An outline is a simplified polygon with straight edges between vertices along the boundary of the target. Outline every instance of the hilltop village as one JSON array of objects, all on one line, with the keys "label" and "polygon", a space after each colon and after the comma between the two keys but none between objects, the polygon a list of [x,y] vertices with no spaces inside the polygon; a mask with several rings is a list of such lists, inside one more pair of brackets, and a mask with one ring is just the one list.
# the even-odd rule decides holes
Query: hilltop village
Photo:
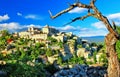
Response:
[{"label": "hilltop village", "polygon": [[[105,52],[103,45],[98,45],[95,43],[90,43],[86,40],[83,40],[82,38],[75,35],[71,32],[61,32],[52,27],[48,25],[47,25],[41,28],[37,28],[32,26],[30,27],[25,31],[20,32],[16,32],[12,34],[9,34],[9,32],[5,30],[1,31],[0,32],[0,60],[0,65],[4,66],[6,68],[2,68],[2,70],[0,70],[1,73],[0,76],[4,74],[6,75],[10,73],[11,76],[15,76],[19,75],[19,73],[23,74],[21,75],[28,76],[30,74],[30,76],[34,74],[37,75],[41,75],[36,77],[49,77],[54,74],[55,76],[52,77],[56,77],[63,76],[66,70],[63,69],[66,68],[72,68],[69,70],[73,71],[75,70],[71,70],[74,65],[79,64],[84,64],[89,65],[94,64],[99,64],[96,66],[100,66],[107,63]],[[104,69],[99,68],[101,69],[100,74],[102,77],[105,72]],[[94,72],[94,69],[98,69],[96,68],[91,68],[90,66],[90,70],[86,70],[89,72],[90,71]],[[83,77],[87,76],[87,74],[83,74],[88,72],[81,73],[83,72],[76,72],[84,75],[83,76]],[[13,67],[18,71],[22,71],[24,72],[16,72],[13,68]],[[66,73],[65,76],[69,75],[71,73]],[[75,72],[73,72],[73,76],[75,74],[76,76]],[[84,67],[82,66],[80,65],[80,68]],[[57,73],[54,73],[58,71],[61,71]],[[25,72],[27,72],[27,74],[25,75]],[[95,75],[93,74],[92,74],[92,77]],[[32,72],[30,73],[30,69]],[[101,72],[101,71],[103,72],[102,75]],[[34,70],[36,70],[37,71],[32,71]],[[1,71],[3,70],[5,70],[5,71]],[[89,68],[88,66],[86,67]],[[40,68],[35,68],[38,67]],[[43,71],[45,72],[40,72]],[[60,72],[63,71],[62,73]],[[11,71],[12,69],[12,73]]]},{"label": "hilltop village", "polygon": [[[12,42],[7,45],[5,50],[2,50],[2,53],[6,52],[8,53],[12,53],[17,51],[17,47],[19,49],[28,52],[31,47],[35,47],[36,44],[40,44],[42,46],[40,47],[38,52],[40,52],[42,50],[43,53],[46,53],[46,55],[40,55],[37,57],[42,59],[42,61],[47,62],[47,61],[51,63],[52,63],[57,60],[58,60],[59,57],[61,57],[63,61],[69,60],[73,55],[76,55],[78,57],[84,57],[87,61],[94,62],[93,58],[88,58],[93,55],[94,52],[100,50],[100,47],[94,44],[95,43],[91,44],[88,41],[84,40],[83,40],[79,37],[75,35],[74,36],[72,32],[66,33],[68,32],[60,32],[54,28],[53,28],[48,25],[44,26],[43,28],[29,27],[28,30],[20,32],[17,32],[13,34],[13,36],[20,39],[20,40],[16,40],[10,41]],[[20,41],[21,39],[24,43],[25,39],[32,40],[30,41],[25,45],[21,45],[23,44],[20,45]],[[99,63],[99,57],[100,57],[102,53],[100,53],[96,55],[97,60]],[[18,45],[15,44],[18,43]]]}]

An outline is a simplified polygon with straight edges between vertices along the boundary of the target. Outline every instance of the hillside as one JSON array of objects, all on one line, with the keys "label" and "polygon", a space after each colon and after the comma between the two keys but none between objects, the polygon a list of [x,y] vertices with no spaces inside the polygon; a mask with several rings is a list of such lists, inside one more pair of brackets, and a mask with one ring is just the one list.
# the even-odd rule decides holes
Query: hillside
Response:
[{"label": "hillside", "polygon": [[[100,68],[94,68],[91,66],[100,66],[101,71],[106,74],[105,69],[102,69],[101,65],[107,65],[106,57],[105,52],[103,49],[102,52],[98,52],[103,48],[103,45],[99,45],[95,43],[89,43],[89,41],[81,41],[83,40],[79,37],[73,34],[71,33],[73,32],[66,33],[68,32],[60,32],[54,28],[50,27],[48,25],[40,29],[33,27],[29,27],[28,29],[23,32],[19,32],[17,33],[11,34],[6,30],[4,30],[0,31],[1,36],[0,37],[0,47],[1,45],[0,52],[0,58],[1,72],[0,76],[7,76],[16,77],[14,76],[23,77],[34,77],[32,76],[39,77],[51,77],[51,76],[55,77],[59,77],[58,75],[59,72],[61,76],[63,76],[63,72],[61,75],[60,71],[67,71],[62,69],[67,69],[72,71],[74,76],[76,76],[73,71],[74,70],[71,70],[77,63],[81,70],[83,68],[83,70],[80,74],[83,76],[88,76],[87,73],[87,72],[91,71],[94,72],[94,69],[98,69],[96,71]],[[92,70],[87,70],[88,71],[83,73],[87,75],[82,75],[81,73],[86,70],[84,68],[87,68]],[[92,76],[96,75],[92,73],[91,76]],[[82,66],[81,68],[81,65],[88,65],[86,66]],[[96,64],[97,65],[92,65],[92,64]],[[66,74],[66,76],[68,75],[70,74]],[[101,74],[96,73],[99,75]],[[103,76],[103,74],[100,75]]]}]

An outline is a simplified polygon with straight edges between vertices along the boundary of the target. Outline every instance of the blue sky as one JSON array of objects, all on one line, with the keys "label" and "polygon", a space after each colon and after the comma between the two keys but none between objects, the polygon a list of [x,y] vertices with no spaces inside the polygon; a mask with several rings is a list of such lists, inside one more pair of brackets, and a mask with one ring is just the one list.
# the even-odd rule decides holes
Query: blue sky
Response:
[{"label": "blue sky", "polygon": [[[87,10],[85,9],[76,8],[69,12],[53,20],[51,19],[50,18],[48,11],[50,9],[53,14],[54,15],[62,10],[63,10],[69,7],[68,2],[71,4],[75,2],[75,0],[0,0],[0,30],[5,29],[7,29],[12,32],[15,32],[28,27],[31,26],[42,27],[46,25],[47,24],[60,30],[61,31],[69,32],[73,32],[75,34],[79,36],[93,36],[106,35],[108,32],[105,27],[101,22],[96,19],[92,17],[90,17],[86,19],[83,21],[77,21],[68,25],[63,25],[66,24],[68,22],[72,21],[70,20],[76,17],[85,15],[87,12]],[[110,21],[115,21],[117,25],[120,25],[120,4],[119,6],[120,0],[101,0],[97,0],[96,4],[97,8],[101,11],[103,15],[107,16]],[[81,2],[85,4],[89,4],[90,0],[80,0]]]}]

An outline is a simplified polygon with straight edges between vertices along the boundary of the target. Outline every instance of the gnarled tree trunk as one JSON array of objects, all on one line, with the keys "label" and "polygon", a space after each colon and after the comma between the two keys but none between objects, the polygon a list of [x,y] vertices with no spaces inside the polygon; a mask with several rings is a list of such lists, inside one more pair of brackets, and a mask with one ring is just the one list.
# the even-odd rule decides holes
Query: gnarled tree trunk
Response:
[{"label": "gnarled tree trunk", "polygon": [[116,44],[117,38],[111,33],[107,34],[107,36],[105,38],[106,48],[108,56],[107,55],[108,59],[108,70],[107,68],[108,73],[108,77],[120,77],[120,67],[117,55],[115,46]]}]

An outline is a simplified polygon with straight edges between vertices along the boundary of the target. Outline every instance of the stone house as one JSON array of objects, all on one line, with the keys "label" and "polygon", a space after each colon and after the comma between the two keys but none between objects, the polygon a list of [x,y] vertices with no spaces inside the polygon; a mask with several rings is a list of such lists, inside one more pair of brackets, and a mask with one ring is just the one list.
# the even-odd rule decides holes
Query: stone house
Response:
[{"label": "stone house", "polygon": [[30,37],[30,33],[26,31],[22,32],[19,32],[18,35],[20,38],[29,38]]},{"label": "stone house", "polygon": [[38,28],[36,28],[32,26],[28,28],[28,32],[33,35],[34,34],[39,34],[40,33],[40,29]]},{"label": "stone house", "polygon": [[73,35],[73,33],[71,32],[69,32],[64,34],[68,35],[66,36],[72,37]]},{"label": "stone house", "polygon": [[39,39],[43,39],[46,40],[48,36],[48,34],[43,33],[39,34],[35,34],[29,37],[33,40],[35,39],[35,40]]},{"label": "stone house", "polygon": [[54,28],[53,28],[48,25],[46,25],[46,26],[42,28],[42,32],[47,34],[50,35],[59,33],[59,31]]}]

